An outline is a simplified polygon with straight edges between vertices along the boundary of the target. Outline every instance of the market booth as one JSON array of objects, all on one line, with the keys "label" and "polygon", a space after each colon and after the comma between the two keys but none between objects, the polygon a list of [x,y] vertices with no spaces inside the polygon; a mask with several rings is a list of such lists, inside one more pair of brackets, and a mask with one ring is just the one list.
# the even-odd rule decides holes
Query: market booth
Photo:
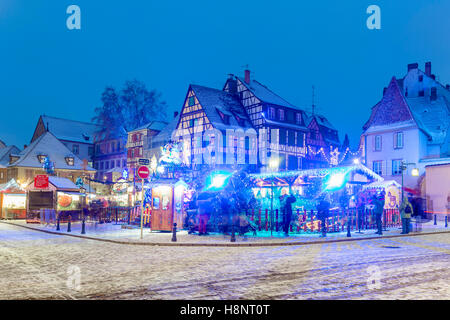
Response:
[{"label": "market booth", "polygon": [[51,176],[37,176],[34,182],[30,183],[26,188],[27,196],[27,223],[33,223],[54,222],[56,219],[56,214],[60,213],[60,219],[64,221],[70,215],[72,219],[77,219],[81,213],[82,205],[86,194],[80,193],[79,187],[74,184],[70,179]]},{"label": "market booth", "polygon": [[4,184],[0,185],[0,195],[1,213],[0,215],[1,219],[26,219],[26,191],[13,179],[8,182]]},{"label": "market booth", "polygon": [[150,183],[152,204],[151,207],[151,231],[172,231],[173,227],[173,223],[177,223],[177,228],[179,229],[183,228],[185,216],[186,215],[184,205],[185,197],[185,193],[187,189],[187,185],[184,181],[175,179],[158,179]]}]

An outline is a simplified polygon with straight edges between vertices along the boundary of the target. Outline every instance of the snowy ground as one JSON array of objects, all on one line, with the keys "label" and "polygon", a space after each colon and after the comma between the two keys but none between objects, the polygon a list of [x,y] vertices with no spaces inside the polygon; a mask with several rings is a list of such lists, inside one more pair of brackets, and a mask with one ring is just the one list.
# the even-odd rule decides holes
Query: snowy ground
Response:
[{"label": "snowy ground", "polygon": [[271,247],[170,247],[123,245],[42,233],[0,223],[0,299],[450,299],[450,234],[441,234],[390,239],[364,240],[353,242]]},{"label": "snowy ground", "polygon": [[[86,232],[85,236],[90,237],[113,240],[124,242],[153,243],[171,243],[172,236],[172,232],[150,232],[149,228],[144,228],[143,233],[143,239],[140,238],[140,229],[136,226],[130,229],[123,229],[121,225],[110,223],[98,224],[93,222],[91,223],[86,223]],[[258,231],[257,236],[253,236],[252,233],[247,233],[245,237],[236,235],[236,240],[235,244],[258,244],[269,243],[273,244],[280,243],[292,243],[314,241],[321,241],[343,239],[347,239],[347,231],[342,232],[328,233],[324,240],[318,232],[310,233],[291,233],[289,237],[285,237],[283,232]],[[183,230],[177,232],[177,243],[194,244],[231,244],[230,239],[231,235],[215,234],[213,233],[207,236],[200,236],[196,234],[189,234]],[[56,232],[56,226],[53,224],[46,225],[36,224],[28,224],[23,220],[8,221],[7,222],[47,231]],[[422,225],[422,232],[435,232],[450,231],[450,228],[444,228],[444,221],[439,221],[436,226],[431,222]],[[359,238],[378,237],[372,228],[371,230],[364,230],[359,234],[356,229],[351,232],[351,239]],[[72,223],[70,235],[81,235],[81,223]],[[383,232],[383,236],[395,235],[399,235],[402,229],[398,227],[393,227]],[[68,234],[67,229],[67,224],[61,224],[59,233]]]}]

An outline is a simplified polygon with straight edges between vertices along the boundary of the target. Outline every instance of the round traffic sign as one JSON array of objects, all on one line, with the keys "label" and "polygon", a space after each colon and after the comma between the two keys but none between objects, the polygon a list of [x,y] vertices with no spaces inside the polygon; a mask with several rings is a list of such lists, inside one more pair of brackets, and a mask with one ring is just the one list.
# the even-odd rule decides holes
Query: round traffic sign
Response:
[{"label": "round traffic sign", "polygon": [[146,179],[148,178],[150,174],[150,169],[149,171],[148,167],[144,166],[140,166],[138,169],[137,173],[140,178],[142,179]]}]

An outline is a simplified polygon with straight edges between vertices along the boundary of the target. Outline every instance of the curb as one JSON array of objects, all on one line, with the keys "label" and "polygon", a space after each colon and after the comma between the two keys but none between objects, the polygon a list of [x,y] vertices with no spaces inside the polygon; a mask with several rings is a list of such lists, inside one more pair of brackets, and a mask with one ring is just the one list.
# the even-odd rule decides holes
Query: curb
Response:
[{"label": "curb", "polygon": [[97,241],[126,245],[155,246],[168,246],[172,247],[176,246],[183,247],[258,247],[281,246],[294,246],[318,244],[359,241],[368,240],[383,239],[407,237],[422,236],[450,233],[450,231],[427,232],[423,233],[412,233],[405,235],[398,234],[394,235],[378,236],[359,238],[350,238],[326,240],[312,241],[283,242],[261,243],[174,243],[170,242],[164,243],[152,243],[148,242],[124,241],[110,239],[100,238],[71,234],[39,229],[4,221],[0,221],[1,223],[45,233],[50,234],[73,237],[78,238]]}]

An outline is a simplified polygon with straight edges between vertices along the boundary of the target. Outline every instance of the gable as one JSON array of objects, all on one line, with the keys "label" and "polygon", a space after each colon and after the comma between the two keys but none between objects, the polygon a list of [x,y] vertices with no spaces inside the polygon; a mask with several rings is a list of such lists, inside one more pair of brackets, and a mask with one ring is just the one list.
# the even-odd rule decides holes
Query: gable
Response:
[{"label": "gable", "polygon": [[394,76],[384,94],[382,99],[377,106],[373,110],[373,115],[371,120],[367,127],[374,126],[389,125],[398,122],[402,122],[412,120],[414,120],[412,116],[408,106],[398,85],[397,81]]},{"label": "gable", "polygon": [[46,130],[42,117],[43,116],[40,116],[31,140],[31,144],[32,143],[43,134],[47,131]]},{"label": "gable", "polygon": [[178,135],[182,135],[193,134],[205,131],[206,130],[212,128],[211,123],[207,116],[205,111],[191,86],[186,96],[180,116],[177,127],[176,127]]}]

